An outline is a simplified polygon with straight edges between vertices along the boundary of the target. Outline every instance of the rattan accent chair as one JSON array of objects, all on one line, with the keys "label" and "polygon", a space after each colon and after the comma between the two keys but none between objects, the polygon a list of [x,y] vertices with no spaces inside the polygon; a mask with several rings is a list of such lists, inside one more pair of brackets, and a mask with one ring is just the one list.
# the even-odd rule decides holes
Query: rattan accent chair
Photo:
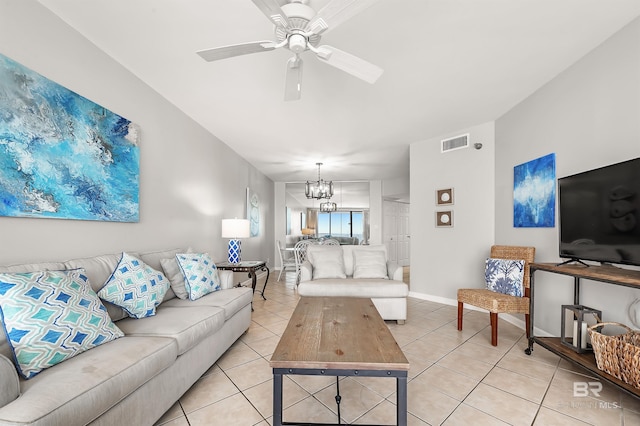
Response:
[{"label": "rattan accent chair", "polygon": [[457,326],[458,330],[462,330],[463,322],[463,307],[465,303],[471,305],[488,310],[490,314],[491,334],[491,344],[497,347],[498,317],[498,313],[520,313],[525,314],[526,333],[528,339],[530,321],[529,312],[530,278],[529,267],[530,263],[534,262],[535,252],[535,247],[509,246],[495,245],[491,247],[490,257],[498,259],[525,260],[523,281],[524,293],[524,297],[520,297],[508,295],[491,291],[485,288],[462,289],[458,289],[457,295],[458,305],[458,317]]}]

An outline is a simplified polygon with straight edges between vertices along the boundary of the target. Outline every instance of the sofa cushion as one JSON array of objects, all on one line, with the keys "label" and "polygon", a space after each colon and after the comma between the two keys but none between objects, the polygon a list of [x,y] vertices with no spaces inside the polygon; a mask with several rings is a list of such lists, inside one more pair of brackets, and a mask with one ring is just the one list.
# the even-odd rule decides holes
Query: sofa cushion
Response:
[{"label": "sofa cushion", "polygon": [[220,282],[215,264],[210,257],[208,253],[186,253],[176,255],[177,262],[181,270],[184,277],[184,284],[190,300],[196,300],[205,295],[221,289]]},{"label": "sofa cushion", "polygon": [[185,300],[176,298],[163,303],[163,307],[185,307],[202,306],[219,307],[224,309],[225,316],[225,320],[229,319],[243,308],[251,303],[253,296],[252,289],[248,287],[236,287],[211,293],[195,301]]},{"label": "sofa cushion", "polygon": [[0,407],[2,407],[14,400],[20,395],[20,381],[15,367],[11,360],[4,356],[0,355]]},{"label": "sofa cushion", "polygon": [[80,258],[69,260],[64,263],[67,269],[73,269],[82,268],[85,270],[94,291],[97,292],[102,288],[115,269],[121,257],[121,253],[112,254],[102,255],[84,258]]},{"label": "sofa cushion", "polygon": [[12,424],[65,425],[74,424],[88,424],[123,400],[129,395],[175,362],[177,355],[177,345],[173,339],[148,337],[124,337],[90,350],[42,372],[32,379],[21,381],[21,396],[1,409],[0,422],[5,421]]},{"label": "sofa cushion", "polygon": [[161,270],[161,260],[164,259],[175,258],[175,255],[179,253],[187,253],[191,252],[191,248],[183,249],[176,248],[174,249],[164,250],[160,251],[156,251],[140,252],[137,257],[145,263],[151,267],[157,270]]},{"label": "sofa cushion", "polygon": [[169,337],[175,339],[178,347],[178,354],[181,355],[197,344],[206,336],[213,334],[221,328],[225,321],[225,313],[222,308],[205,306],[186,309],[161,305],[157,310],[155,316],[139,319],[127,318],[117,322],[120,329],[128,336],[138,336]]},{"label": "sofa cushion", "polygon": [[57,270],[74,269],[72,268],[67,268],[63,262],[45,262],[41,263],[21,264],[16,265],[4,266],[0,266],[0,272],[2,273],[11,272],[16,273],[33,272],[53,270]]},{"label": "sofa cushion", "polygon": [[307,247],[307,257],[313,268],[313,279],[346,278],[343,255],[343,252],[340,246],[330,245],[316,245]]},{"label": "sofa cushion", "polygon": [[139,259],[123,251],[120,261],[105,285],[98,293],[99,297],[125,309],[130,317],[139,318],[155,315],[156,308],[162,301],[170,285],[168,279],[160,272],[147,265]]},{"label": "sofa cushion", "polygon": [[322,279],[299,283],[297,290],[300,296],[327,297],[353,297],[376,298],[406,298],[408,295],[408,285],[402,282],[391,280],[369,279]]},{"label": "sofa cushion", "polygon": [[354,260],[354,269],[353,278],[371,278],[388,279],[387,270],[386,255],[384,251],[380,250],[358,250],[353,250]]},{"label": "sofa cushion", "polygon": [[122,332],[115,326],[101,302],[90,286],[87,277],[82,269],[66,271],[46,271],[18,274],[4,273],[0,274],[0,316],[14,354],[19,373],[26,378],[31,378],[43,370],[92,348],[123,336]]}]

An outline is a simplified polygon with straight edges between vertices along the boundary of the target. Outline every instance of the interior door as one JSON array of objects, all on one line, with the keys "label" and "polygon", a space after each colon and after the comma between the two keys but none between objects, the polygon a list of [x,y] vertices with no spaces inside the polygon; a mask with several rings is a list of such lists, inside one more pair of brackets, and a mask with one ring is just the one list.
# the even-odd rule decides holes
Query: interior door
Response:
[{"label": "interior door", "polygon": [[398,233],[398,215],[397,211],[398,207],[396,202],[384,200],[383,203],[383,242],[386,246],[388,257],[390,261],[397,262],[398,257],[397,253],[398,253],[397,237]]},{"label": "interior door", "polygon": [[397,263],[401,266],[409,266],[410,244],[410,222],[409,217],[410,205],[403,203],[397,203]]}]

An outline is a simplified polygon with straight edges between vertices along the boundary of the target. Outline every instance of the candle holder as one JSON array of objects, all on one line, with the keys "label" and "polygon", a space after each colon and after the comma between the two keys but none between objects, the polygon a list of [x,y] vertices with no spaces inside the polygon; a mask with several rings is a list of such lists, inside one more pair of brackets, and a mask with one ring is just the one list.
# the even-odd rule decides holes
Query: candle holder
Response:
[{"label": "candle holder", "polygon": [[589,340],[587,331],[588,327],[597,323],[602,322],[602,312],[598,310],[582,305],[562,305],[561,330],[561,343],[578,353],[584,353],[594,351]]}]

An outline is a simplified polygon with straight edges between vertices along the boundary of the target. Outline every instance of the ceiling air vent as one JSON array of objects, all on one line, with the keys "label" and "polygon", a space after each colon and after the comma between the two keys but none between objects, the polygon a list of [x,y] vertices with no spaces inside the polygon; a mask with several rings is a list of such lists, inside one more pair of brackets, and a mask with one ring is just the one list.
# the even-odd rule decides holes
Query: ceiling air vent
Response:
[{"label": "ceiling air vent", "polygon": [[454,137],[442,140],[441,141],[441,151],[442,153],[464,148],[467,148],[469,145],[469,134],[465,134]]}]

